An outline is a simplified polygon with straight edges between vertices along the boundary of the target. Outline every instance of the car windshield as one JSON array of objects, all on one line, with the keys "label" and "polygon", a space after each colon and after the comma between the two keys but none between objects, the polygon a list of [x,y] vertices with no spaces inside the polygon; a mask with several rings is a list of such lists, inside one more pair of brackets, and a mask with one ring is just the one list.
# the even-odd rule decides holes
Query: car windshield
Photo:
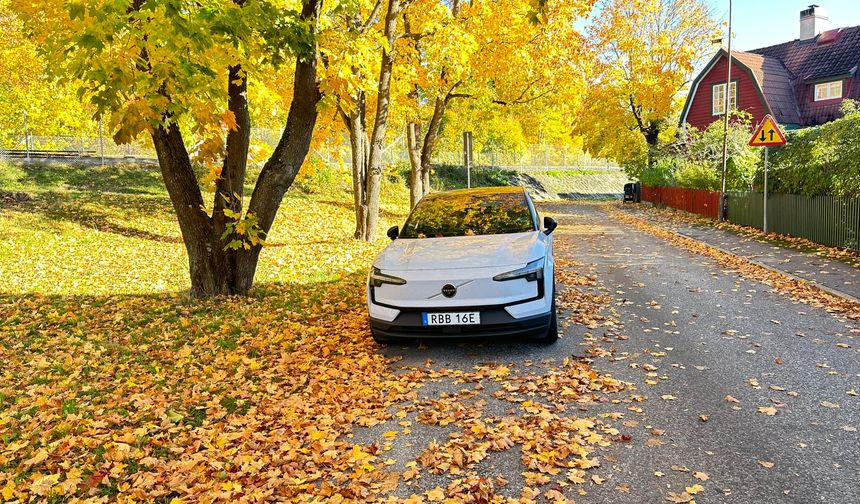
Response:
[{"label": "car windshield", "polygon": [[400,234],[400,238],[423,238],[504,234],[534,231],[535,227],[527,200],[523,192],[509,192],[465,191],[428,196],[422,199],[411,213]]}]

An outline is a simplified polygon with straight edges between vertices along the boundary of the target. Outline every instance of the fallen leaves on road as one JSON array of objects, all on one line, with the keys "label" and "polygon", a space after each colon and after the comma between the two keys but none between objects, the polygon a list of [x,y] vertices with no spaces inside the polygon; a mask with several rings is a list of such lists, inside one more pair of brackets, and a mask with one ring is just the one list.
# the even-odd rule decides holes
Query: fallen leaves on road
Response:
[{"label": "fallen leaves on road", "polygon": [[666,499],[668,501],[674,503],[689,503],[693,500],[693,496],[685,492],[679,493],[670,492]]},{"label": "fallen leaves on road", "polygon": [[[339,500],[359,497],[364,502],[390,494],[401,482],[417,481],[423,472],[457,474],[456,483],[414,497],[435,503],[464,494],[491,500],[496,491],[493,481],[478,477],[476,465],[492,453],[519,447],[525,469],[552,478],[563,468],[595,484],[604,477],[585,473],[601,465],[593,450],[625,437],[605,420],[568,414],[567,408],[629,389],[627,384],[593,370],[586,362],[569,358],[533,371],[502,364],[481,365],[469,372],[427,366],[394,371],[367,334],[365,315],[361,307],[363,279],[356,275],[345,282],[298,287],[278,295],[183,303],[174,298],[118,298],[102,301],[32,298],[4,301],[0,432],[7,442],[0,446],[0,487],[6,500],[54,495],[69,498],[125,496],[136,500],[183,499]],[[418,422],[457,427],[462,431],[443,444],[430,445],[403,474],[391,473],[383,445],[353,443],[346,436],[356,427],[400,423],[400,428],[385,427],[379,434],[386,443],[409,436],[404,413],[414,413]],[[477,394],[459,393],[421,401],[415,392],[427,381],[443,378],[476,384],[495,383],[497,399],[519,406],[520,414],[502,418],[484,416]]]},{"label": "fallen leaves on road", "polygon": [[703,487],[698,483],[691,486],[689,486],[685,488],[685,492],[688,494],[693,495],[700,493],[704,491],[704,487]]},{"label": "fallen leaves on road", "polygon": [[741,257],[726,253],[716,248],[693,239],[682,236],[611,206],[607,206],[609,212],[616,218],[624,223],[663,239],[691,252],[712,258],[725,267],[733,269],[745,277],[771,286],[777,291],[805,304],[823,308],[830,312],[855,320],[860,320],[860,304],[827,292],[808,282],[794,278],[786,274],[757,265]]},{"label": "fallen leaves on road", "polygon": [[775,464],[772,462],[768,461],[758,460],[757,463],[763,467],[769,469],[773,468]]},{"label": "fallen leaves on road", "polygon": [[777,414],[778,411],[776,407],[770,406],[761,406],[763,407],[758,407],[758,412],[765,414],[769,416],[773,416]]},{"label": "fallen leaves on road", "polygon": [[693,473],[693,477],[701,481],[706,481],[710,479],[708,474],[706,473],[697,471]]}]

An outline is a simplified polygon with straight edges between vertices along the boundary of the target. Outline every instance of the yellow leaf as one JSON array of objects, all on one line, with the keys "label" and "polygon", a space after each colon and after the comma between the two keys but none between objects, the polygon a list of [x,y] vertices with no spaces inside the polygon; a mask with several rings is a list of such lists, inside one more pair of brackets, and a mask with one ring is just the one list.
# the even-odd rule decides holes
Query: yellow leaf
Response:
[{"label": "yellow leaf", "polygon": [[4,500],[12,500],[14,494],[15,486],[12,480],[10,479],[3,488],[0,492]]},{"label": "yellow leaf", "polygon": [[441,502],[444,500],[445,496],[444,490],[440,487],[437,487],[433,489],[426,492],[425,494],[428,500],[432,502]]},{"label": "yellow leaf", "polygon": [[771,406],[763,407],[765,406],[761,407],[758,407],[758,412],[765,414],[769,416],[773,416],[776,415],[778,410],[775,407]]},{"label": "yellow leaf", "polygon": [[697,494],[705,490],[704,489],[701,485],[697,483],[693,485],[685,488],[686,493],[693,495]]},{"label": "yellow leaf", "polygon": [[52,488],[56,485],[60,478],[60,474],[54,474],[37,478],[30,487],[30,490],[33,494],[41,496],[46,496],[50,493]]}]

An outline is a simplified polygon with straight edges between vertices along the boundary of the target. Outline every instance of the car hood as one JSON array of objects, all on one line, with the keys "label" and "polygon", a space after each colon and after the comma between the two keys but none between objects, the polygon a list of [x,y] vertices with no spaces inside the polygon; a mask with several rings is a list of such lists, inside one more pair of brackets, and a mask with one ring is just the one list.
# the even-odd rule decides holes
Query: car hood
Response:
[{"label": "car hood", "polygon": [[544,257],[547,245],[540,231],[492,235],[413,239],[396,239],[374,260],[374,266],[384,271],[429,270],[471,268],[520,265]]}]

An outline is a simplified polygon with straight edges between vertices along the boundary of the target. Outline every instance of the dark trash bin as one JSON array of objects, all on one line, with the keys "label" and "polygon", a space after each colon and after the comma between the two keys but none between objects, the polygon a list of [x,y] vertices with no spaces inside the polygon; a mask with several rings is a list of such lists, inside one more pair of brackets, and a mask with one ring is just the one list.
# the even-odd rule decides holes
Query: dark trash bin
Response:
[{"label": "dark trash bin", "polygon": [[626,183],[624,186],[624,195],[623,202],[632,202],[637,203],[641,202],[641,184],[638,182],[634,183]]},{"label": "dark trash bin", "polygon": [[635,187],[633,183],[626,183],[624,186],[624,191],[623,202],[635,202]]}]

